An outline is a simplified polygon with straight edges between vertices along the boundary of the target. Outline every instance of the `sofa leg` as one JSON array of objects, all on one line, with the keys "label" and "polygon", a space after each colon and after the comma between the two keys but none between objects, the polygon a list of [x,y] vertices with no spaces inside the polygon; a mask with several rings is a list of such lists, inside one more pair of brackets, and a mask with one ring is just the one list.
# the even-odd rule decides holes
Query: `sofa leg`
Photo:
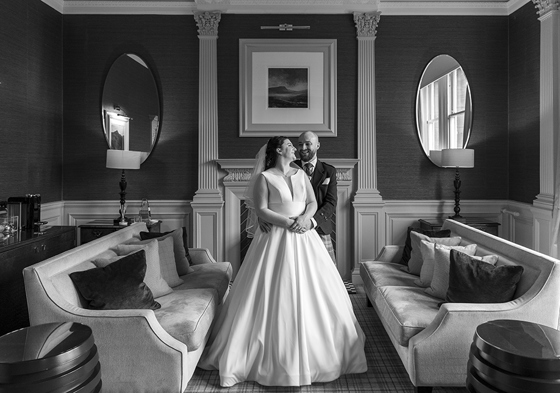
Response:
[{"label": "sofa leg", "polygon": [[415,386],[414,388],[414,392],[417,393],[432,393],[433,387],[429,386],[418,386],[420,387]]},{"label": "sofa leg", "polygon": [[368,296],[366,294],[366,301],[367,307],[373,307],[373,306]]}]

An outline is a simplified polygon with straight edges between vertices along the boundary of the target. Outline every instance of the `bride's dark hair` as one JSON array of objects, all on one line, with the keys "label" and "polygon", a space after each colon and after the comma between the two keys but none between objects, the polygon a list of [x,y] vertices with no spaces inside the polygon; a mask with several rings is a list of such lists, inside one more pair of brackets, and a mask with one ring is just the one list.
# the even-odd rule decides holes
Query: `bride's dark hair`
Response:
[{"label": "bride's dark hair", "polygon": [[266,149],[265,166],[265,170],[275,167],[278,155],[276,149],[281,147],[285,140],[289,138],[282,136],[274,136],[268,140]]}]

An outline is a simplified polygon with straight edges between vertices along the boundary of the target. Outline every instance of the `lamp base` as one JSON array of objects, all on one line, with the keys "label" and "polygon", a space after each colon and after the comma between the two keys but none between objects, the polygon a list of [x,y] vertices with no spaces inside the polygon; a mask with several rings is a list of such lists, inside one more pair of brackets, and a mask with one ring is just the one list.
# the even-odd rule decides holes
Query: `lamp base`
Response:
[{"label": "lamp base", "polygon": [[113,224],[116,225],[127,226],[132,224],[133,222],[133,220],[129,218],[125,217],[124,216],[124,221],[119,215],[119,217],[113,220]]},{"label": "lamp base", "polygon": [[459,215],[457,216],[448,216],[448,218],[462,223],[466,223],[466,218]]}]

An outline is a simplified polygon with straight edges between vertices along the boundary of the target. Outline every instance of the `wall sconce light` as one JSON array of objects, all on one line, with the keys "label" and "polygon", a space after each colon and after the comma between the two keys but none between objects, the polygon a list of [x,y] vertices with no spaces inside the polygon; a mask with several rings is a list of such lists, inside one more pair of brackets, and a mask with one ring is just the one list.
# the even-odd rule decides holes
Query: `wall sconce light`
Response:
[{"label": "wall sconce light", "polygon": [[113,107],[118,113],[117,112],[117,116],[120,116],[125,118],[129,120],[133,120],[133,118],[129,117],[128,116],[124,110],[117,104],[114,104]]},{"label": "wall sconce light", "polygon": [[117,225],[128,225],[129,221],[126,217],[126,204],[125,197],[127,184],[125,174],[125,169],[139,169],[142,161],[142,152],[109,149],[107,150],[106,165],[107,168],[118,169],[122,169],[121,179],[119,184],[120,188],[120,205],[119,218],[115,220]]},{"label": "wall sconce light", "polygon": [[455,205],[454,209],[455,215],[448,217],[458,221],[464,221],[462,216],[460,214],[460,190],[461,182],[459,174],[459,168],[474,168],[474,149],[443,149],[441,152],[441,166],[445,168],[456,168],[456,171],[454,183]]}]

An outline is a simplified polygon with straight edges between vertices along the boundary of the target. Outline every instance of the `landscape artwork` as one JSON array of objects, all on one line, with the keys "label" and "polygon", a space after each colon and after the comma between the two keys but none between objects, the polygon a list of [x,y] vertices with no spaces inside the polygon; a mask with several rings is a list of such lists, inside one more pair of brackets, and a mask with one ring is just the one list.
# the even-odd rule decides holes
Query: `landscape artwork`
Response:
[{"label": "landscape artwork", "polygon": [[268,108],[295,108],[304,109],[309,107],[308,83],[309,83],[309,68],[268,68]]}]

